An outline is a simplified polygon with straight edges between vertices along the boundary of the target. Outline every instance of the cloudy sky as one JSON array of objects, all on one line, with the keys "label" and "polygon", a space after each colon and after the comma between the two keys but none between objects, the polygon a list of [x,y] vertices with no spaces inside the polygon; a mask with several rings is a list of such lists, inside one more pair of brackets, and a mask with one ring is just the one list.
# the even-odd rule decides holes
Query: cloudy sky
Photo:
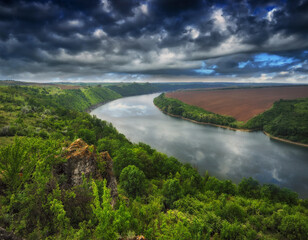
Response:
[{"label": "cloudy sky", "polygon": [[308,83],[308,0],[154,0],[0,0],[0,79],[11,79],[33,81],[173,81],[244,81],[255,82],[297,82]]}]

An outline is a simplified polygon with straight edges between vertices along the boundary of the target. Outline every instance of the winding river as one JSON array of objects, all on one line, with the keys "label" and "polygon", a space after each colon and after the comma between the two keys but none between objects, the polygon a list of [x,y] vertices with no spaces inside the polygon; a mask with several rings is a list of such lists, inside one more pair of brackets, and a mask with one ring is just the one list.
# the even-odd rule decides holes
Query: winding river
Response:
[{"label": "winding river", "polygon": [[273,183],[283,187],[289,188],[299,193],[300,197],[308,198],[308,148],[292,145],[274,140],[270,139],[261,132],[246,132],[236,131],[205,125],[201,125],[166,115],[156,108],[153,103],[153,99],[160,94],[152,94],[123,98],[110,102],[93,110],[91,114],[95,115],[99,118],[110,122],[122,133],[133,142],[143,142],[148,144],[159,151],[175,157],[184,163],[189,163],[198,169],[201,174],[208,170],[209,174],[217,177],[221,179],[230,179],[237,183],[244,177],[252,177],[263,183]]}]

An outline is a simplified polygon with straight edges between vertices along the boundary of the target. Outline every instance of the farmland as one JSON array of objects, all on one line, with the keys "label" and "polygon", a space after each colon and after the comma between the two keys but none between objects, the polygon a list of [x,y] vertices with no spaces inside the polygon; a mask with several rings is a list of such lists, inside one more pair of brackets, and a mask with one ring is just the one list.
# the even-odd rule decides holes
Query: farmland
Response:
[{"label": "farmland", "polygon": [[308,86],[292,86],[290,87],[274,87],[258,88],[230,89],[216,90],[180,91],[168,93],[165,95],[168,97],[177,99],[187,104],[197,106],[214,113],[218,114],[231,116],[239,121],[247,121],[257,115],[265,111],[271,107],[275,101],[282,99],[292,99],[308,97]]}]

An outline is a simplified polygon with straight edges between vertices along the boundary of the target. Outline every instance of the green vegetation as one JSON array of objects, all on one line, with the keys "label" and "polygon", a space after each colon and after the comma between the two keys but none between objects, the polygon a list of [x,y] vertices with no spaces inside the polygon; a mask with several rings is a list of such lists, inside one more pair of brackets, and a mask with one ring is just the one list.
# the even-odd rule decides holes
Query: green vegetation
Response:
[{"label": "green vegetation", "polygon": [[228,116],[224,116],[209,112],[201,108],[183,103],[179,100],[165,97],[165,95],[163,94],[154,99],[154,104],[163,111],[171,114],[200,122],[221,125],[241,129],[260,130],[265,131],[273,136],[293,141],[308,144],[308,98],[292,100],[280,100],[274,103],[272,108],[244,123],[244,122],[237,121],[233,118]]},{"label": "green vegetation", "polygon": [[139,83],[134,83],[130,84],[121,84],[106,86],[110,89],[122,95],[123,96],[130,96],[137,95],[141,93],[146,94],[157,92],[161,89],[159,88],[163,88],[165,87],[164,85],[156,86],[152,84],[148,83],[143,83],[137,84]]},{"label": "green vegetation", "polygon": [[216,114],[205,110],[199,107],[194,106],[184,103],[179,100],[165,97],[164,93],[154,99],[154,104],[163,111],[171,114],[200,122],[227,126],[232,127],[239,127],[242,123],[237,121],[233,117]]},{"label": "green vegetation", "polygon": [[[192,167],[157,151],[143,143],[134,144],[129,141],[110,124],[78,110],[87,108],[89,102],[96,103],[99,89],[78,89],[76,98],[70,99],[71,103],[58,103],[59,96],[71,91],[56,88],[26,87],[0,87],[1,104],[0,109],[2,118],[1,134],[16,135],[11,142],[0,148],[0,226],[26,239],[127,239],[141,234],[148,239],[308,239],[308,200],[298,199],[297,193],[271,185],[261,185],[253,179],[244,179],[238,186],[227,180],[220,180],[207,174],[203,177]],[[108,151],[113,159],[113,168],[118,181],[119,200],[115,206],[111,206],[111,195],[104,179],[84,179],[81,185],[69,188],[64,183],[68,176],[54,173],[56,168],[67,161],[62,155],[69,144],[79,136],[95,146],[89,148],[95,152]]]},{"label": "green vegetation", "polygon": [[280,100],[274,103],[273,107],[267,111],[249,120],[245,125],[245,127],[250,128],[263,130],[274,136],[292,141],[304,143],[308,144],[308,98],[303,99],[287,100]]},{"label": "green vegetation", "polygon": [[123,189],[127,192],[128,195],[132,197],[136,197],[138,194],[140,197],[145,190],[145,182],[146,178],[145,175],[142,170],[141,170],[137,167],[134,165],[129,165],[122,170],[120,176],[120,181],[122,184]]}]

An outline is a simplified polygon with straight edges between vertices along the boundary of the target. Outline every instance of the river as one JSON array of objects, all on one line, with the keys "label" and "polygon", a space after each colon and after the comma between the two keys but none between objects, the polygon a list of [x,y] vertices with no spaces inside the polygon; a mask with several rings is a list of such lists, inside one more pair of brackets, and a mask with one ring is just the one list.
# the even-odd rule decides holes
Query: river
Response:
[{"label": "river", "polygon": [[169,116],[162,113],[153,103],[153,99],[160,94],[152,94],[123,98],[113,101],[94,109],[91,113],[99,118],[110,122],[132,142],[144,142],[159,151],[175,157],[180,161],[184,163],[188,163],[197,168],[202,175],[207,169],[208,173],[221,179],[230,179],[237,183],[244,177],[252,177],[263,183],[273,183],[293,190],[299,193],[300,197],[308,198],[308,148],[298,146],[285,143],[270,139],[261,132],[247,132],[235,131],[206,125],[202,125]]}]

